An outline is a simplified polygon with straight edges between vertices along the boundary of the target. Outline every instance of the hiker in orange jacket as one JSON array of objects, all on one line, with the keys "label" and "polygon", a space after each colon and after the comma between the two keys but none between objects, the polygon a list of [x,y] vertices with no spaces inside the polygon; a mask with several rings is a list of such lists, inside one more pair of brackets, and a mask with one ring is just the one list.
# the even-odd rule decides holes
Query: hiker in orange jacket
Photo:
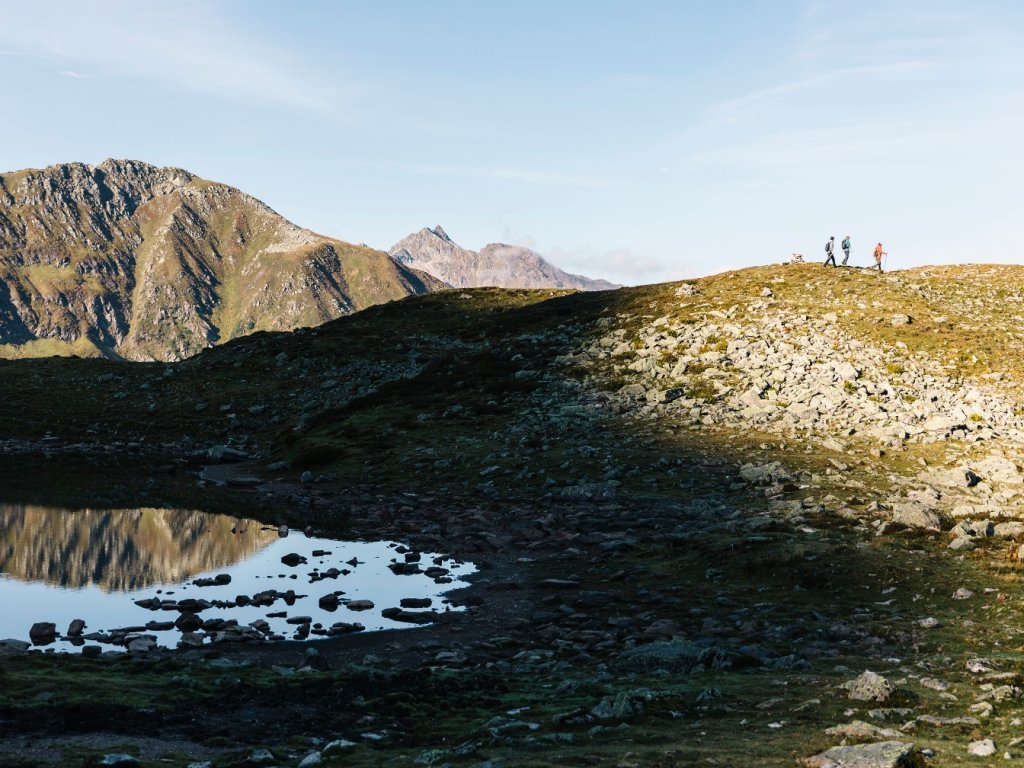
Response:
[{"label": "hiker in orange jacket", "polygon": [[874,250],[875,265],[881,274],[882,270],[882,258],[888,254],[883,251],[883,247],[881,242],[879,242]]}]

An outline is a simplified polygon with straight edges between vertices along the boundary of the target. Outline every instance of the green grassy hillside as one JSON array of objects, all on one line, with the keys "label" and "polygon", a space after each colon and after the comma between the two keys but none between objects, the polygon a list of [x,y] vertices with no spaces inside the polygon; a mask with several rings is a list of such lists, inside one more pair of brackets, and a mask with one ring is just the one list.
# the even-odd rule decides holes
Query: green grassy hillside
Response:
[{"label": "green grassy hillside", "polygon": [[[347,640],[323,647],[334,668],[299,685],[270,671],[281,655],[247,655],[256,665],[233,673],[252,696],[276,702],[274,725],[260,739],[231,730],[218,765],[242,765],[255,742],[271,745],[288,765],[335,737],[357,742],[350,752],[323,760],[336,765],[793,765],[832,746],[889,741],[907,744],[905,764],[950,764],[995,765],[1016,754],[1024,684],[1020,550],[1024,529],[1018,306],[1024,295],[1024,268],[979,266],[925,268],[883,275],[815,266],[760,267],[698,280],[596,293],[475,289],[408,298],[292,333],[256,332],[175,364],[51,359],[0,362],[0,443],[7,457],[72,457],[107,474],[118,456],[178,469],[219,444],[251,455],[274,510],[250,495],[253,513],[346,536],[398,539],[424,551],[453,551],[482,565],[469,610],[409,640],[369,647]],[[200,741],[214,732],[185,725],[164,698],[171,677],[205,681],[206,667],[180,658],[131,692],[133,705],[166,714],[169,730]],[[27,703],[53,687],[34,659],[10,662],[0,707],[19,723],[40,715]],[[73,670],[95,687],[97,706],[113,711],[113,689],[97,668]],[[219,699],[211,689],[197,689],[191,706],[216,721]],[[968,757],[968,743],[989,738],[999,747],[992,757]],[[849,685],[868,669],[889,681],[868,691]],[[81,703],[47,699],[48,719]],[[126,717],[122,733],[129,742],[142,723]],[[384,737],[364,737],[371,723]]]}]

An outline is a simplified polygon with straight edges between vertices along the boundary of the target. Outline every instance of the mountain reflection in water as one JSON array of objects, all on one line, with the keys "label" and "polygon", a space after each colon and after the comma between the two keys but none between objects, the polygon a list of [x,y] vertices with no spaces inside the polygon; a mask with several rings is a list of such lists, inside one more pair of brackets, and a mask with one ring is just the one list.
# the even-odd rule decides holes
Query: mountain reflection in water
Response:
[{"label": "mountain reflection in water", "polygon": [[201,572],[224,568],[261,550],[277,538],[276,530],[264,530],[260,522],[195,511],[147,508],[114,510],[75,510],[0,503],[0,572],[22,581],[40,581],[52,585],[73,588],[94,585],[107,592],[135,590],[156,583],[181,582]]}]

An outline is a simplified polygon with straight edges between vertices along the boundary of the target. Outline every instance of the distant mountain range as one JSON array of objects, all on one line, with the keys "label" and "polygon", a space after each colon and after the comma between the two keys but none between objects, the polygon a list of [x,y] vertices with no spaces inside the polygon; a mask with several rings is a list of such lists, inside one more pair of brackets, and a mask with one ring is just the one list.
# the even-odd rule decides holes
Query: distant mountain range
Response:
[{"label": "distant mountain range", "polygon": [[388,252],[398,263],[427,273],[456,288],[491,286],[510,288],[562,288],[588,291],[612,289],[620,287],[607,281],[568,273],[551,264],[537,253],[525,247],[496,243],[487,245],[479,251],[468,250],[455,243],[441,227],[425,228],[406,237],[391,248]]},{"label": "distant mountain range", "polygon": [[163,168],[132,160],[107,160],[97,165],[70,163],[0,174],[0,359],[57,355],[99,356],[140,361],[184,359],[218,343],[258,331],[286,331],[316,325],[380,303],[450,287],[560,288],[598,290],[619,287],[609,282],[566,273],[527,248],[493,243],[476,252],[459,247],[440,227],[420,230],[395,245],[389,253],[313,233],[288,221],[259,200],[231,186],[205,180],[179,168]]},{"label": "distant mountain range", "polygon": [[203,180],[179,168],[161,168],[131,160],[108,160],[96,166],[74,163],[0,174],[0,357],[44,356],[54,354],[102,355],[137,360],[176,360],[218,343],[259,330],[285,330],[316,325],[368,306],[445,287],[436,279],[393,261],[385,252],[325,237],[292,224],[258,200],[230,186]]}]

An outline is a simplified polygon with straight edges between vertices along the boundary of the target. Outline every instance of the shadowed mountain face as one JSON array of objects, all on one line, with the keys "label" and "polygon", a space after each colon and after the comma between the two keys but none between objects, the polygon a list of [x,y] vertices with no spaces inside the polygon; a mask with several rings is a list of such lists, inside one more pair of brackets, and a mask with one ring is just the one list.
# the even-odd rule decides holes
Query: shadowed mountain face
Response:
[{"label": "shadowed mountain face", "polygon": [[426,228],[410,235],[393,246],[389,252],[394,259],[403,265],[424,271],[455,287],[554,288],[586,290],[605,290],[620,287],[610,282],[567,273],[551,264],[535,252],[525,247],[495,243],[487,245],[478,252],[465,249],[454,243],[441,226],[432,229]]},{"label": "shadowed mountain face", "polygon": [[206,181],[178,168],[158,168],[141,162],[108,160],[97,166],[73,163],[0,175],[0,357],[25,357],[57,354],[102,355],[139,360],[177,360],[224,341],[259,330],[285,330],[315,325],[365,307],[442,287],[436,280],[397,264],[382,252],[317,235],[286,220],[258,200],[234,188]]},{"label": "shadowed mountain face", "polygon": [[277,539],[275,530],[263,530],[258,522],[194,511],[157,509],[109,510],[68,510],[46,507],[0,504],[0,572],[22,581],[36,581],[72,588],[95,585],[106,591],[131,591],[153,584],[183,581],[201,572],[224,568],[253,554]]}]

